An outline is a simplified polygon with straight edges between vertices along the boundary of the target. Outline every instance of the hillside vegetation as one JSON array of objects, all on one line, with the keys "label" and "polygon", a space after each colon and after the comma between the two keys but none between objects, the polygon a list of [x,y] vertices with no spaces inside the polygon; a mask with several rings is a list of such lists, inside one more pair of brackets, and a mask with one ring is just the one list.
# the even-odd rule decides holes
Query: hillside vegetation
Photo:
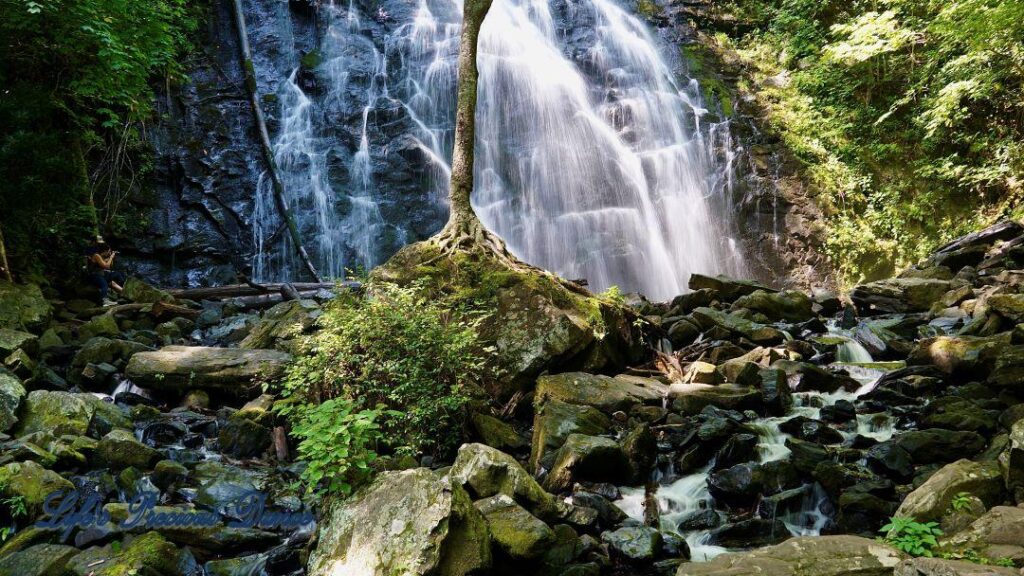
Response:
[{"label": "hillside vegetation", "polygon": [[1021,96],[1024,76],[1024,2],[1009,0],[893,0],[848,2],[833,0],[736,0],[715,9],[728,12],[720,21],[736,22],[730,34],[719,33],[714,39],[720,47],[738,53],[749,72],[741,89],[753,94],[769,126],[806,167],[804,172],[828,218],[826,252],[847,283],[883,276],[924,256],[941,243],[1007,215],[1021,217],[1024,188],[1024,100]]}]

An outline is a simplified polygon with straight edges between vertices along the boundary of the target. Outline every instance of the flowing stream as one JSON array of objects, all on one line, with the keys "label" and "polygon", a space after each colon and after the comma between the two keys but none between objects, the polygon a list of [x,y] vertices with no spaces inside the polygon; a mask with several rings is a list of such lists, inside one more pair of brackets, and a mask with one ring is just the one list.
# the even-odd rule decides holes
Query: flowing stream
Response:
[{"label": "flowing stream", "polygon": [[[733,145],[727,122],[713,121],[696,81],[683,79],[661,55],[663,49],[642,22],[611,0],[495,0],[483,27],[480,44],[475,206],[482,219],[523,259],[572,279],[586,279],[596,291],[615,285],[663,300],[684,291],[690,273],[743,275],[745,269],[730,223]],[[349,269],[377,265],[401,245],[423,237],[443,224],[453,135],[460,2],[448,0],[420,0],[416,8],[363,14],[358,4],[326,4],[321,7],[322,29],[316,73],[319,89],[309,95],[303,89],[299,64],[279,88],[280,120],[274,143],[276,159],[309,249],[324,274],[340,278]],[[255,217],[256,279],[287,277],[298,270],[274,212],[269,186],[261,184]],[[439,217],[417,229],[403,219],[402,198],[395,198],[381,178],[390,176],[395,154],[407,155],[416,170],[418,195],[437,206]],[[332,134],[339,120],[345,128],[346,139]]]},{"label": "flowing stream", "polygon": [[[679,533],[685,538],[694,561],[705,561],[730,550],[710,543],[712,536],[710,529],[680,530],[680,524],[702,512],[713,511],[724,521],[728,515],[718,508],[708,488],[707,480],[714,462],[699,471],[679,477],[670,469],[661,473],[666,480],[656,492],[662,531]],[[793,392],[794,405],[786,416],[761,418],[747,425],[757,431],[759,463],[784,459],[791,453],[784,443],[790,436],[779,430],[779,425],[797,415],[819,420],[822,408],[843,400],[851,402],[873,389],[873,385],[885,370],[872,363],[870,354],[852,338],[850,344],[861,358],[861,362],[838,363],[863,385],[855,392],[838,391],[834,393],[808,392]],[[782,511],[770,510],[771,518],[781,520],[790,534],[796,536],[819,535],[834,516],[829,499],[822,488],[815,483],[808,483],[798,489],[804,494],[798,506]],[[894,434],[894,419],[886,413],[858,414],[855,422],[845,427],[837,427],[847,443],[859,436],[867,437],[879,442],[889,440]],[[623,487],[619,489],[622,498],[614,503],[632,518],[640,522],[644,521],[644,488]],[[762,517],[760,505],[755,517]]]}]

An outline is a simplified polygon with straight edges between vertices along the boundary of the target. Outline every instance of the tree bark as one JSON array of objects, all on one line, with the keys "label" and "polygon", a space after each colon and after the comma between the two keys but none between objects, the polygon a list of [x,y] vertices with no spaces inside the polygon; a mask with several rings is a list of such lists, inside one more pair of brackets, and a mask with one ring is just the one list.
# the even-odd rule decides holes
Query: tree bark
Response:
[{"label": "tree bark", "polygon": [[480,30],[493,0],[465,0],[458,61],[458,74],[456,120],[449,196],[450,210],[449,220],[443,230],[433,240],[445,252],[460,250],[482,250],[490,252],[511,266],[522,265],[507,249],[503,241],[484,227],[471,205],[471,196],[474,185],[475,114],[476,110],[478,81],[477,55]]},{"label": "tree bark", "polygon": [[241,0],[232,0],[236,31],[238,36],[246,88],[255,119],[262,153],[271,182],[277,208],[286,225],[293,243],[302,262],[312,277],[318,282],[323,281],[305,249],[292,211],[284,195],[284,186],[279,174],[259,98],[253,61],[247,35],[247,30],[241,3]]},{"label": "tree bark", "polygon": [[9,282],[13,282],[13,279],[9,264],[7,257],[2,229],[0,229],[0,277]]}]

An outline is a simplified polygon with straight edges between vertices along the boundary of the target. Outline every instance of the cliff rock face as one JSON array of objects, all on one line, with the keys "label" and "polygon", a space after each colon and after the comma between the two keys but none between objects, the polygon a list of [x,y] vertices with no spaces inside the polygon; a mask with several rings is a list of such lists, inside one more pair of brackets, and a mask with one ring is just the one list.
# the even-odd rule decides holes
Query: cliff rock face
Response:
[{"label": "cliff rock face", "polygon": [[[437,12],[433,29],[410,34],[408,25],[416,19],[416,4],[391,0],[353,3],[355,18],[348,17],[347,5],[306,0],[243,0],[258,88],[280,172],[306,246],[320,270],[328,276],[381,263],[404,245],[433,235],[445,221],[444,171],[433,156],[450,154],[450,130],[442,126],[425,132],[414,103],[446,93],[443,81],[432,87],[420,86],[431,60],[421,52],[448,45],[455,31],[443,31],[458,15]],[[215,285],[245,279],[303,279],[264,178],[265,170],[247,97],[230,1],[218,0],[211,5],[202,43],[191,57],[188,83],[164,88],[158,102],[160,118],[147,133],[156,150],[152,202],[146,236],[117,239],[129,271],[157,284],[171,286]],[[793,163],[777,143],[757,129],[756,113],[737,96],[733,82],[737,75],[728,59],[707,52],[693,15],[700,5],[670,1],[661,6],[642,1],[635,10],[653,27],[659,49],[683,87],[691,76],[699,80],[712,110],[698,122],[709,132],[716,163],[730,168],[712,179],[731,181],[731,192],[710,207],[717,214],[735,214],[733,223],[715,232],[735,239],[754,276],[776,285],[827,285],[832,281],[826,264],[815,248],[821,243],[820,215],[807,197]],[[586,75],[597,74],[590,63],[597,35],[595,15],[562,0],[553,0],[550,9],[564,55]],[[595,83],[593,98],[605,98],[600,83]],[[449,103],[435,101],[442,117]]]}]

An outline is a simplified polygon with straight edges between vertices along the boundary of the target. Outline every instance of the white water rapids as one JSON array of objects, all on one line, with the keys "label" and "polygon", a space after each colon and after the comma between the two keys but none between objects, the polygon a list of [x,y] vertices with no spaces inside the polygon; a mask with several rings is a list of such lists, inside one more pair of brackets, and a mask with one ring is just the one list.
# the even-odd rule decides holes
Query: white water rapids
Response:
[{"label": "white water rapids", "polygon": [[[611,0],[495,0],[483,27],[480,44],[474,205],[486,225],[499,234],[519,257],[572,279],[586,279],[595,291],[614,285],[662,300],[685,291],[690,273],[744,275],[745,267],[730,233],[731,141],[727,122],[712,123],[696,81],[679,81],[646,26]],[[410,122],[406,135],[422,151],[423,193],[442,204],[446,201],[454,115],[460,1],[422,0],[406,21],[396,21],[382,41],[369,37],[363,24],[369,17],[356,4],[322,6],[328,23],[321,48],[326,61],[317,68],[318,77],[328,79],[325,95],[307,96],[293,74],[280,88],[281,122],[274,144],[276,158],[309,248],[323,273],[337,278],[355,266],[372,267],[390,255],[379,239],[389,234],[400,244],[417,239],[403,222],[386,222],[381,211],[383,194],[376,183],[377,155],[390,154],[388,142],[371,142],[367,125],[380,121],[371,112],[385,102],[401,109]],[[351,88],[352,65],[370,58],[375,63],[365,100],[358,150],[354,150],[344,180],[332,176],[327,163],[337,142],[321,136],[318,124],[330,121],[330,111]],[[287,276],[297,269],[274,216],[269,187],[264,185],[259,193],[254,240],[257,247],[254,275],[258,280]]]}]

